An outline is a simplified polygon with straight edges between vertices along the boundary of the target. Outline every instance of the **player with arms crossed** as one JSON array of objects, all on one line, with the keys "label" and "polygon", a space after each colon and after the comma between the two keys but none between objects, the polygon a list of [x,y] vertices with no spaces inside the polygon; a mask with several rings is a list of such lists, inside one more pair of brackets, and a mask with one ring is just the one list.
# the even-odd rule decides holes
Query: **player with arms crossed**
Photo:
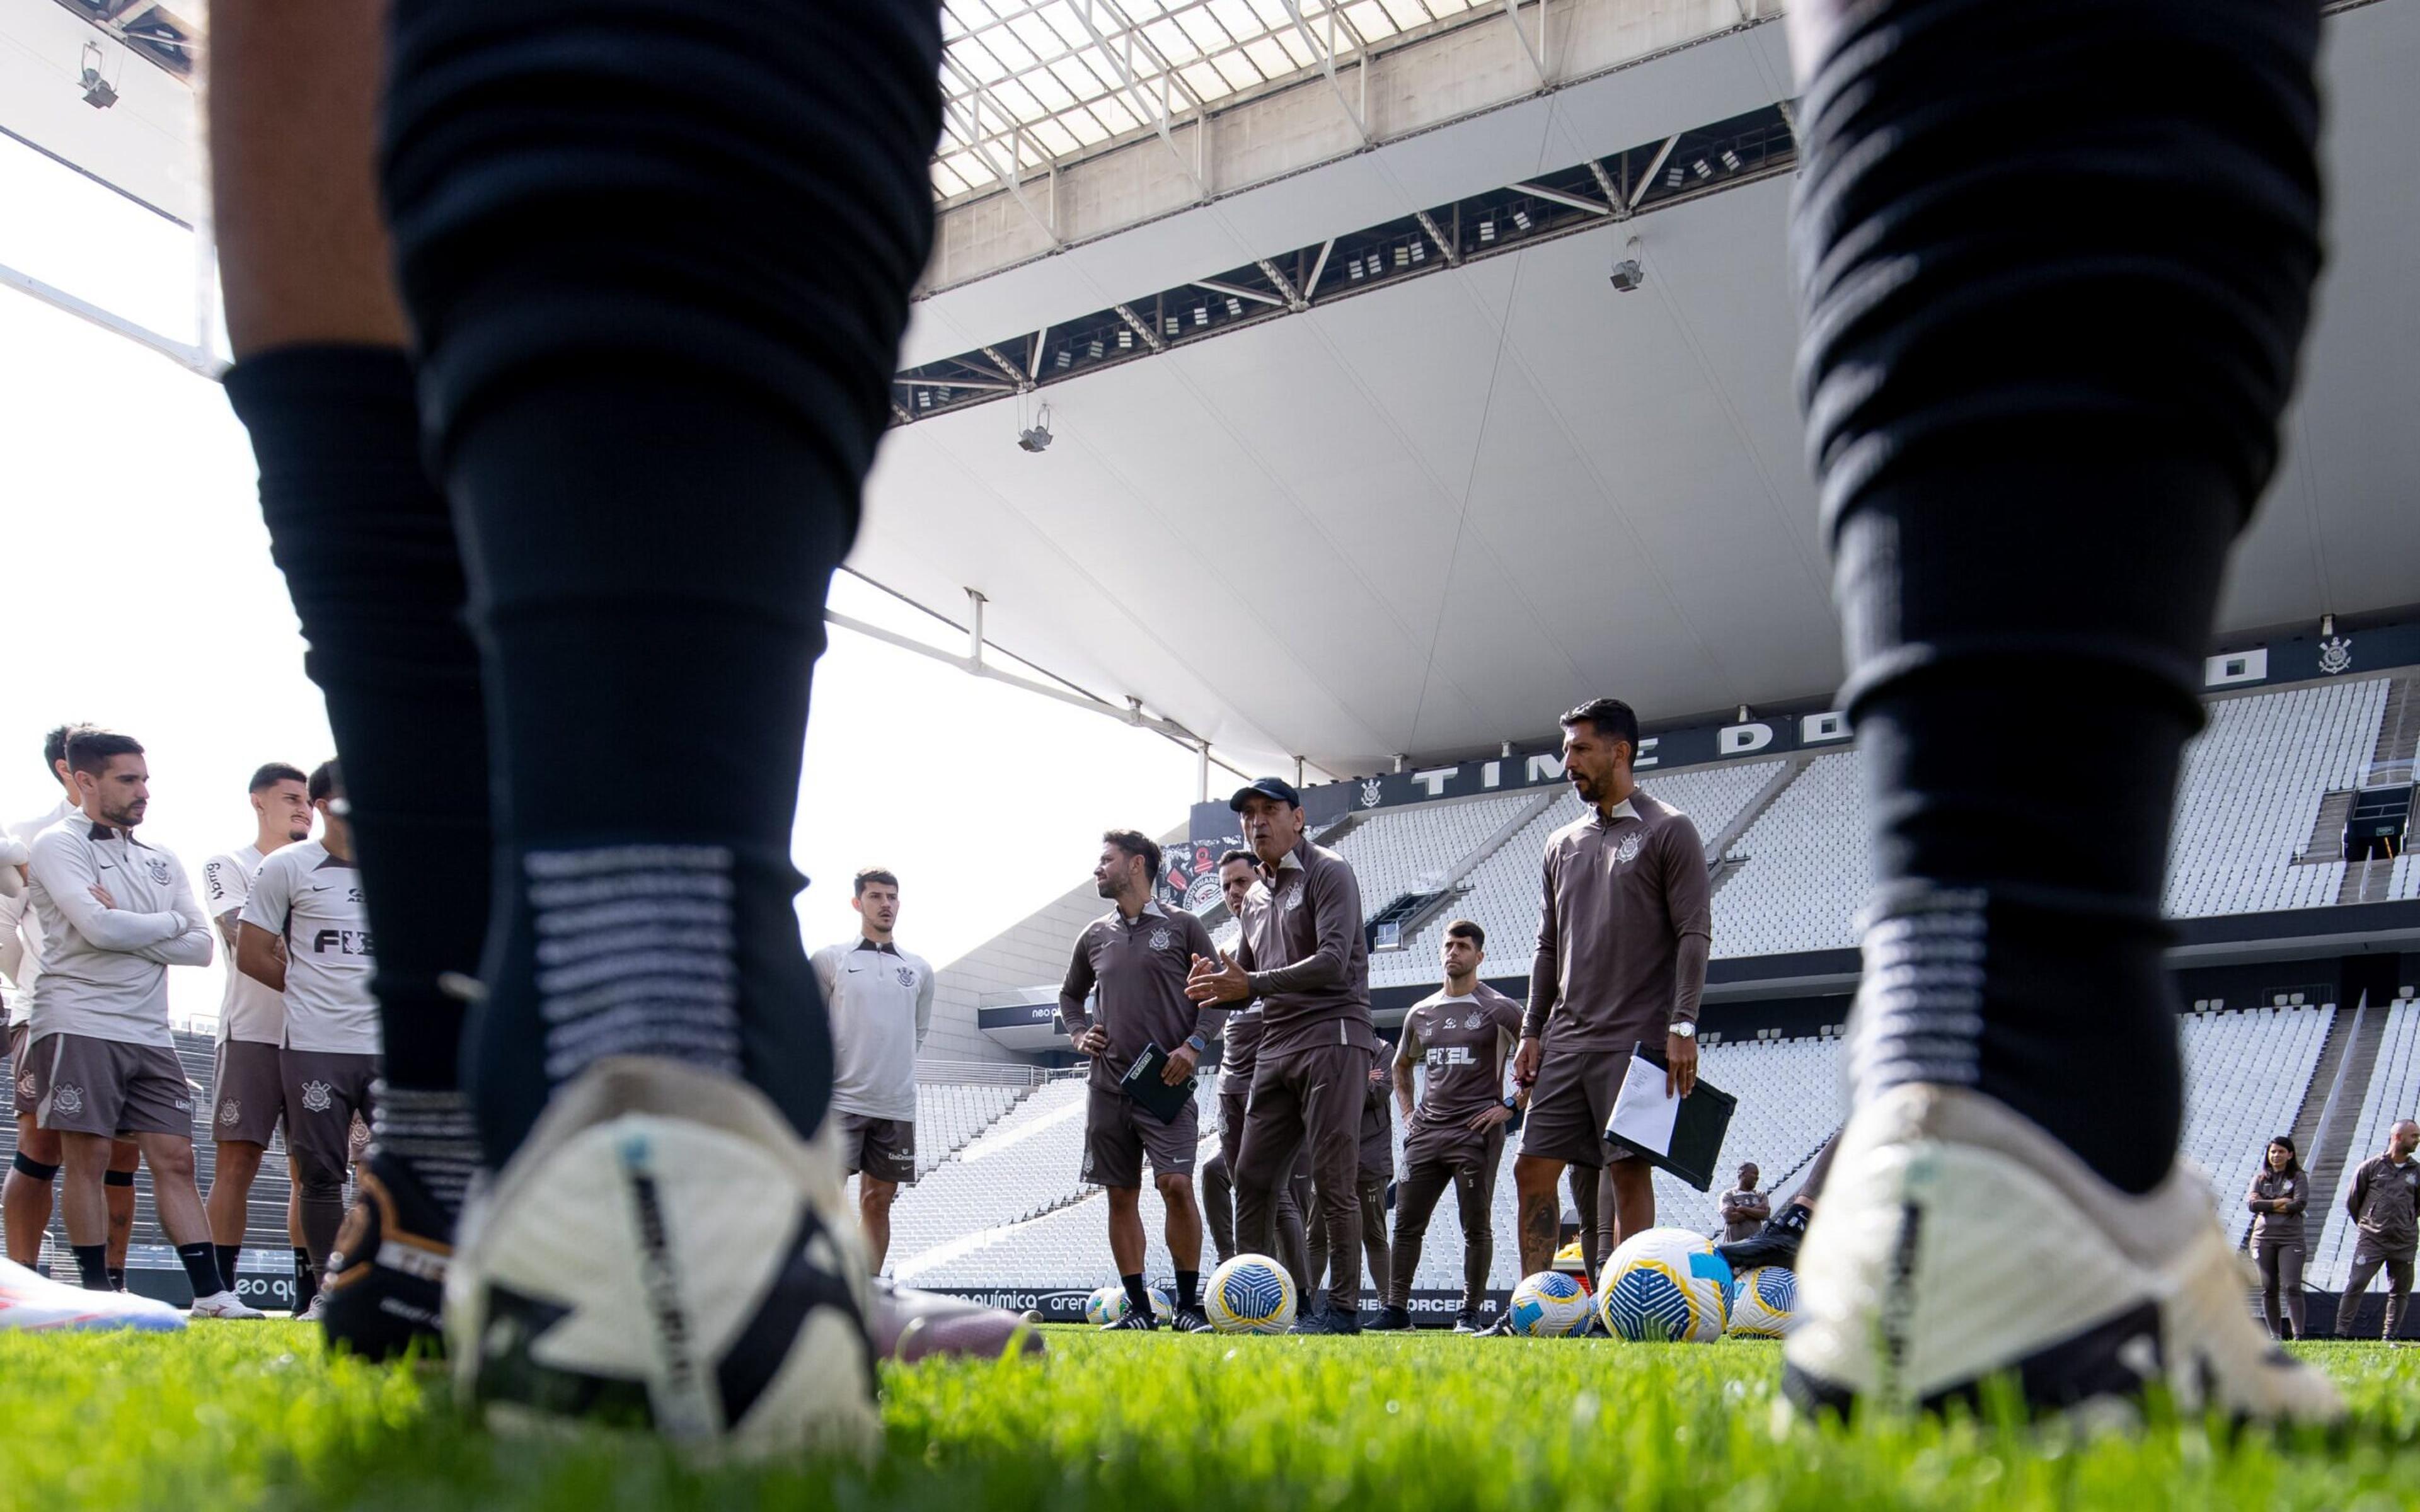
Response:
[{"label": "player with arms crossed", "polygon": [[825,947],[812,960],[830,1014],[834,1055],[831,1114],[837,1123],[845,1170],[860,1177],[860,1215],[869,1271],[880,1274],[890,1242],[890,1213],[900,1185],[915,1183],[915,1061],[929,1027],[937,975],[923,958],[900,950],[893,936],[900,906],[899,881],[887,870],[869,868],[856,873],[852,907],[861,916],[861,934],[857,941]]},{"label": "player with arms crossed", "polygon": [[380,1013],[371,987],[376,957],[343,801],[342,775],[334,761],[321,764],[308,778],[308,796],[322,822],[321,839],[287,845],[262,862],[242,914],[237,965],[244,974],[283,996],[285,1011],[279,1072],[297,1201],[310,1267],[322,1285],[334,1272],[344,1211],[343,1192],[354,1115],[374,1120],[381,1046]]},{"label": "player with arms crossed", "polygon": [[[1478,980],[1484,954],[1484,931],[1472,919],[1457,919],[1448,925],[1441,947],[1443,988],[1408,1011],[1393,1066],[1393,1085],[1406,1130],[1394,1218],[1392,1273],[1379,1329],[1410,1329],[1409,1296],[1429,1219],[1449,1184],[1455,1190],[1465,1242],[1465,1286],[1454,1331],[1475,1334],[1493,1255],[1491,1210],[1504,1137],[1515,1103],[1504,1093],[1504,1067],[1522,1026],[1522,1006]],[[1415,1068],[1424,1068],[1424,1084],[1415,1103]]]},{"label": "player with arms crossed", "polygon": [[259,1318],[264,1315],[241,1304],[220,1273],[194,1172],[192,1093],[177,1057],[168,1023],[167,965],[207,965],[212,958],[208,918],[176,858],[133,838],[147,810],[147,767],[141,744],[123,734],[87,730],[70,738],[66,756],[83,804],[81,811],[43,831],[31,846],[29,903],[41,926],[44,958],[35,995],[32,1054],[41,1066],[40,1127],[58,1134],[67,1180],[61,1196],[70,1241],[82,1281],[88,1289],[113,1289],[106,1259],[107,1211],[105,1180],[116,1137],[131,1134],[151,1171],[159,1218],[193,1284],[194,1318]]},{"label": "player with arms crossed", "polygon": [[[1126,1314],[1109,1328],[1148,1330],[1156,1326],[1143,1274],[1145,1240],[1140,1210],[1140,1169],[1147,1154],[1165,1210],[1165,1236],[1175,1272],[1174,1327],[1187,1333],[1210,1331],[1198,1304],[1202,1217],[1194,1196],[1193,1169],[1200,1140],[1197,1105],[1189,1096],[1173,1120],[1163,1121],[1121,1089],[1124,1079],[1146,1045],[1157,1045],[1168,1058],[1161,1077],[1168,1086],[1187,1085],[1225,1013],[1188,999],[1186,987],[1192,966],[1216,955],[1208,931],[1192,913],[1164,911],[1152,896],[1162,861],[1160,847],[1137,830],[1108,831],[1094,874],[1098,893],[1116,906],[1079,933],[1060,995],[1059,1010],[1078,1050],[1092,1057],[1082,1177],[1108,1192],[1109,1246],[1129,1303]],[[1084,1005],[1097,991],[1097,1019]]]},{"label": "player with arms crossed", "polygon": [[[272,852],[309,839],[314,819],[305,773],[287,764],[271,763],[256,768],[247,787],[257,832],[250,844],[210,857],[203,867],[202,893],[233,968],[225,973],[209,1121],[216,1147],[213,1179],[206,1202],[223,1276],[234,1285],[246,1223],[246,1203],[268,1146],[285,1114],[278,1057],[284,1033],[284,997],[240,967],[240,920],[256,872]],[[296,1312],[308,1315],[317,1296],[317,1281],[303,1240],[294,1192],[289,1187],[288,1237],[295,1251]]]}]

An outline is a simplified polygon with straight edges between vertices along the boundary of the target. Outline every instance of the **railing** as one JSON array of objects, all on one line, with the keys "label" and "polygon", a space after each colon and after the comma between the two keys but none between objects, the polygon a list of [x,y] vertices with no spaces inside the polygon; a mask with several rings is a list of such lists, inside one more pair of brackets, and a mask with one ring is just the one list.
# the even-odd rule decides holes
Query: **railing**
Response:
[{"label": "railing", "polygon": [[937,1060],[919,1059],[915,1066],[915,1081],[921,1086],[1002,1086],[1023,1088],[1038,1087],[1049,1079],[1051,1073],[1044,1068],[1015,1062]]}]

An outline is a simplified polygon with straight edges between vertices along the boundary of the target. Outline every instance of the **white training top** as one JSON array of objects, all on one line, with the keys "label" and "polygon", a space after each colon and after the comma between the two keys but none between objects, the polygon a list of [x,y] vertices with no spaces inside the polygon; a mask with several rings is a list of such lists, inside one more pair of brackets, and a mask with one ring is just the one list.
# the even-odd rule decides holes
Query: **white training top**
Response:
[{"label": "white training top", "polygon": [[[240,971],[232,958],[227,964],[218,1035],[221,1043],[230,1040],[276,1045],[284,1042],[285,997],[271,986]],[[254,876],[267,856],[254,844],[209,857],[202,871],[202,900],[214,920],[242,910],[252,892]],[[228,949],[240,924],[225,932]]]},{"label": "white training top", "polygon": [[[29,902],[41,929],[42,961],[33,987],[32,1031],[36,1039],[57,1032],[172,1049],[165,971],[167,964],[205,966],[213,959],[209,922],[176,856],[78,813],[41,831],[31,846]],[[107,905],[92,895],[96,886],[111,896]]]},{"label": "white training top", "polygon": [[812,961],[827,1004],[834,1048],[832,1109],[858,1117],[912,1120],[916,1111],[915,1057],[929,1026],[937,975],[923,959],[890,945],[878,947],[861,936],[817,951]]},{"label": "white training top", "polygon": [[[40,926],[28,903],[29,893],[21,893],[15,898],[0,899],[0,973],[9,977],[17,989],[7,1018],[9,1025],[26,1022],[30,1015],[32,983],[40,964]],[[78,811],[63,795],[47,813],[8,825],[6,833],[30,852],[31,842],[41,831]]]},{"label": "white training top", "polygon": [[321,841],[314,839],[280,848],[263,861],[256,874],[241,921],[277,934],[286,941],[287,960],[283,1045],[293,1050],[375,1055],[382,1049],[380,1024],[371,983],[376,963],[357,869],[331,856]]}]

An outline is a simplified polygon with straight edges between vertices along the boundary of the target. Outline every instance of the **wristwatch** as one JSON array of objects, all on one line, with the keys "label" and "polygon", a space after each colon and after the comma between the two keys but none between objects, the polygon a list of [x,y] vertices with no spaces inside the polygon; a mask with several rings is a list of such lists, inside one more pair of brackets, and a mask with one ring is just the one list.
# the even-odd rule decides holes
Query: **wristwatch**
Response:
[{"label": "wristwatch", "polygon": [[1694,1039],[1697,1032],[1696,1024],[1688,1021],[1682,1021],[1671,1024],[1668,1028],[1668,1033],[1672,1036],[1684,1039]]},{"label": "wristwatch", "polygon": [[1198,1056],[1206,1052],[1207,1041],[1202,1033],[1197,1031],[1187,1038],[1185,1043],[1195,1051]]}]

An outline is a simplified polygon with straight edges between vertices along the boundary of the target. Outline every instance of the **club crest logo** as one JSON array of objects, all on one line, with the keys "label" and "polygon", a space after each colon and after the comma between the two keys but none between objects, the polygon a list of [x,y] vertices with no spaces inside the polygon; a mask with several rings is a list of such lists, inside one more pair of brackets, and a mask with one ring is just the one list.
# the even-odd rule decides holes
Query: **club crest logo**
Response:
[{"label": "club crest logo", "polygon": [[2319,668],[2324,674],[2335,675],[2350,670],[2352,665],[2351,642],[2350,638],[2338,636],[2322,641],[2319,648]]},{"label": "club crest logo", "polygon": [[167,886],[171,876],[171,868],[166,859],[162,857],[147,857],[147,872],[155,885]]},{"label": "club crest logo", "polygon": [[1366,808],[1375,808],[1381,801],[1381,782],[1375,779],[1369,779],[1362,782],[1360,790],[1360,805]]},{"label": "club crest logo", "polygon": [[51,1101],[54,1110],[59,1114],[69,1116],[80,1115],[84,1106],[85,1099],[83,1089],[75,1084],[61,1084],[54,1088]]},{"label": "club crest logo", "polygon": [[1485,1021],[1483,1012],[1474,1011],[1464,1021],[1464,1027],[1467,1030],[1477,1030],[1482,1027]]},{"label": "club crest logo", "polygon": [[30,1103],[39,1099],[39,1085],[33,1072],[27,1071],[20,1074],[16,1084],[20,1099]]},{"label": "club crest logo", "polygon": [[222,1102],[218,1116],[219,1124],[232,1128],[240,1121],[240,1100],[228,1099]]},{"label": "club crest logo", "polygon": [[917,978],[914,968],[902,965],[896,968],[895,977],[902,988],[912,988],[916,985]]},{"label": "club crest logo", "polygon": [[333,1106],[333,1087],[329,1082],[314,1080],[303,1083],[302,1103],[306,1109],[313,1112],[326,1112]]},{"label": "club crest logo", "polygon": [[1167,949],[1172,942],[1173,937],[1170,931],[1165,928],[1155,929],[1148,942],[1149,949],[1156,951]]},{"label": "club crest logo", "polygon": [[1304,889],[1298,887],[1286,891],[1280,906],[1285,911],[1290,913],[1295,910],[1301,905],[1304,896]]},{"label": "club crest logo", "polygon": [[1643,837],[1642,832],[1633,832],[1622,840],[1615,851],[1614,859],[1617,864],[1625,865],[1635,860],[1641,849]]}]

